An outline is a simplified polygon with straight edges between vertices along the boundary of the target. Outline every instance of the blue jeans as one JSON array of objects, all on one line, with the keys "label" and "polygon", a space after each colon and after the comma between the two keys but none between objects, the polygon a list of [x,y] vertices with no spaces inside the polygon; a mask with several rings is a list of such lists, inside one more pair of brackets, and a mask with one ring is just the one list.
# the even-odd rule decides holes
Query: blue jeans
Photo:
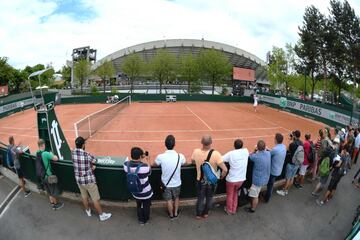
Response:
[{"label": "blue jeans", "polygon": [[270,176],[267,186],[267,190],[265,196],[265,201],[268,202],[269,202],[270,198],[271,198],[274,184],[277,176],[271,175]]},{"label": "blue jeans", "polygon": [[196,216],[200,216],[207,215],[209,211],[212,206],[212,201],[214,189],[214,185],[206,184],[202,184],[202,182],[201,181],[197,181],[197,195],[196,212]]}]

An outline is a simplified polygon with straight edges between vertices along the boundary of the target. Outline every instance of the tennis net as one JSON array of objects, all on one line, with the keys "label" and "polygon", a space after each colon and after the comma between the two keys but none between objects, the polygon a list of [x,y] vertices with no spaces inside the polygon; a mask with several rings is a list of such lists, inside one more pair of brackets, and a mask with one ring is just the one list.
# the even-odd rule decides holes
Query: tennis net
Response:
[{"label": "tennis net", "polygon": [[76,137],[80,136],[86,139],[87,139],[92,136],[110,121],[120,112],[131,103],[131,96],[127,96],[116,103],[104,109],[98,111],[89,115],[88,115],[75,123],[74,122],[74,127],[76,135]]}]

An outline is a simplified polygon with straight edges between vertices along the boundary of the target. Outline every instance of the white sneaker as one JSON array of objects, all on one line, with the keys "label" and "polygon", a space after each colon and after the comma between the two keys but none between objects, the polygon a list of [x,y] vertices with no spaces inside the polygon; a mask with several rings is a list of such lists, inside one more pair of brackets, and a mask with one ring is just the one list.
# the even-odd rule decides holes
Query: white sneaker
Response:
[{"label": "white sneaker", "polygon": [[90,207],[89,209],[85,209],[87,216],[90,217],[92,216]]},{"label": "white sneaker", "polygon": [[99,214],[100,221],[105,221],[109,219],[110,217],[111,219],[112,214],[111,213],[107,213],[103,212],[100,216]]},{"label": "white sneaker", "polygon": [[278,195],[285,196],[289,193],[288,192],[284,190],[278,190],[276,191]]}]

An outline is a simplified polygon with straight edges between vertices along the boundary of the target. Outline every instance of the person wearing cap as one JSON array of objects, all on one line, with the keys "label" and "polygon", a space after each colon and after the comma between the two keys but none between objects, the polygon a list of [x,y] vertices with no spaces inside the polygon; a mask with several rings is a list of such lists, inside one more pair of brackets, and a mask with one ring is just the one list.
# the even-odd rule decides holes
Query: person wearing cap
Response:
[{"label": "person wearing cap", "polygon": [[[331,168],[332,170],[331,179],[329,184],[323,200],[317,199],[316,202],[319,206],[321,206],[325,204],[331,199],[332,199],[334,195],[338,184],[343,175],[343,171],[341,167],[342,165],[341,157],[338,155],[334,158],[333,163]],[[343,153],[344,152],[340,153],[343,154]]]},{"label": "person wearing cap", "polygon": [[286,181],[284,186],[282,190],[278,190],[275,192],[281,196],[286,196],[288,195],[288,191],[291,187],[293,185],[294,179],[294,178],[300,166],[293,162],[293,158],[299,146],[303,146],[303,142],[300,140],[301,134],[302,133],[298,130],[297,130],[292,133],[292,138],[293,142],[289,144],[288,152],[286,160],[287,162],[285,175]]},{"label": "person wearing cap", "polygon": [[74,170],[75,178],[82,196],[82,201],[85,208],[85,211],[88,217],[92,216],[91,212],[91,208],[89,206],[88,196],[89,194],[93,202],[95,208],[99,216],[100,221],[104,221],[109,219],[111,217],[111,213],[107,213],[103,212],[100,203],[100,197],[94,173],[96,160],[92,155],[85,151],[85,139],[80,136],[75,140],[76,149],[72,150],[72,158]]}]

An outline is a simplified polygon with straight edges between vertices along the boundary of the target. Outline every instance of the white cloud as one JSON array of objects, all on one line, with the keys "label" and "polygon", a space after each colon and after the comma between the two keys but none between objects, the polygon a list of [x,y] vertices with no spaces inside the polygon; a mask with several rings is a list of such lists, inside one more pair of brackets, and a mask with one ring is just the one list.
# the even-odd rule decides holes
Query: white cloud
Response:
[{"label": "white cloud", "polygon": [[[266,53],[273,45],[284,46],[286,42],[294,42],[298,39],[297,26],[301,24],[305,7],[312,4],[319,8],[322,12],[326,13],[329,4],[329,0],[307,0],[299,1],[277,0],[258,0],[246,1],[240,0],[208,1],[202,0],[192,1],[136,0],[130,1],[120,0],[116,1],[106,0],[83,0],[85,5],[93,8],[96,12],[96,18],[83,21],[77,21],[68,15],[60,14],[51,15],[42,23],[41,18],[50,15],[56,8],[56,4],[48,1],[44,2],[39,0],[19,0],[15,1],[0,1],[0,55],[10,57],[10,63],[19,68],[40,63],[46,64],[52,62],[56,68],[60,68],[70,56],[73,48],[89,45],[98,50],[98,59],[122,48],[149,41],[167,38],[192,38],[199,39],[203,37],[208,40],[222,42],[239,47],[254,54],[263,59]],[[359,14],[360,2],[352,0],[351,4]]]}]

